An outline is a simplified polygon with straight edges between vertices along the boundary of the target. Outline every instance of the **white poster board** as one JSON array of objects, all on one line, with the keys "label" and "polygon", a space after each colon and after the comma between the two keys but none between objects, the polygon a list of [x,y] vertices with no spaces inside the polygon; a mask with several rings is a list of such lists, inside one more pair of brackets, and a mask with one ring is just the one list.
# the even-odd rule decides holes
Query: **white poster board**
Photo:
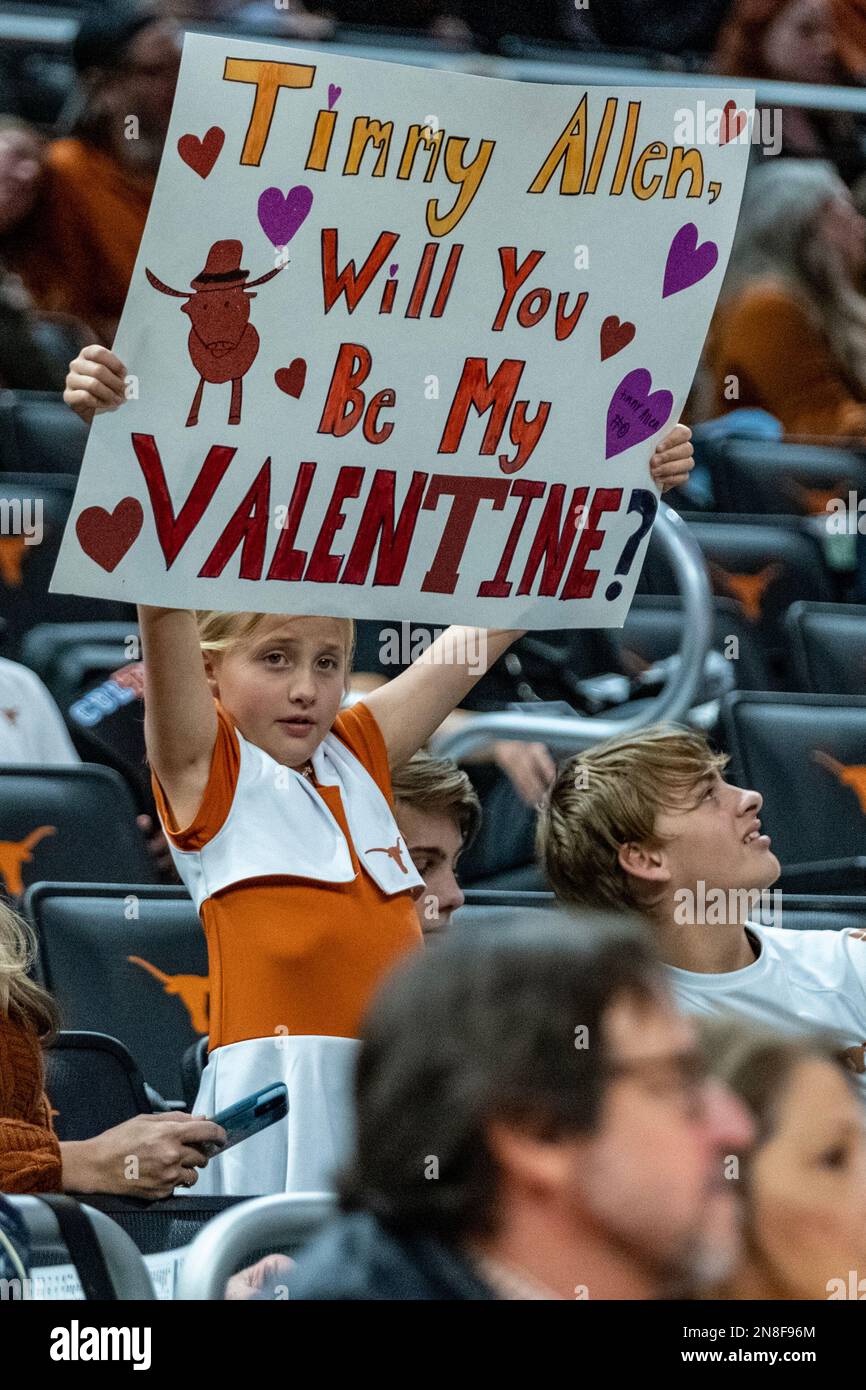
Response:
[{"label": "white poster board", "polygon": [[126,404],[94,422],[52,589],[168,606],[549,628],[621,626],[628,610],[658,503],[648,466],[653,447],[676,422],[691,383],[728,258],[746,170],[750,123],[724,90],[578,88],[503,81],[220,38],[188,36],[165,153],[115,347],[128,372]]}]

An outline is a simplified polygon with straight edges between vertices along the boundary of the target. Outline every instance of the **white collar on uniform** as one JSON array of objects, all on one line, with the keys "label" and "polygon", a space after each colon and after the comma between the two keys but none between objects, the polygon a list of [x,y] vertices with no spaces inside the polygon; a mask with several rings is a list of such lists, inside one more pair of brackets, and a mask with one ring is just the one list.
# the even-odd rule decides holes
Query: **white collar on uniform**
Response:
[{"label": "white collar on uniform", "polygon": [[[414,865],[385,796],[362,763],[337,736],[330,732],[314,751],[310,760],[319,785],[338,787],[352,843],[359,861],[382,891],[389,895],[408,890],[422,890],[425,884]],[[235,727],[241,750],[241,762],[270,763],[269,772],[276,782],[279,777],[279,798],[288,798],[286,809],[292,826],[291,846],[286,845],[286,874],[299,871],[296,866],[318,861],[321,871],[314,876],[325,881],[344,881],[353,877],[346,839],[339,825],[313,784],[303,775],[278,763],[259,747],[248,742]]]}]

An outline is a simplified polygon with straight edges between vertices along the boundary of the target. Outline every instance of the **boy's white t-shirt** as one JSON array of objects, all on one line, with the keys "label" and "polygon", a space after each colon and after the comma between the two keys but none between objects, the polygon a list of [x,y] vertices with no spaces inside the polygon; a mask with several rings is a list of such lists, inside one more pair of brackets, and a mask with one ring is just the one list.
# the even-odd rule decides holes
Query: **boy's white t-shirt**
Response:
[{"label": "boy's white t-shirt", "polygon": [[61,713],[42,681],[27,666],[0,657],[0,764],[39,764],[61,766],[77,764],[80,760],[68,733]]},{"label": "boy's white t-shirt", "polygon": [[[761,945],[758,959],[742,969],[718,974],[705,974],[667,966],[676,999],[688,1013],[712,1015],[734,1013],[787,1033],[819,1029],[837,1039],[842,1050],[866,1043],[866,940],[847,930],[794,930],[746,923],[749,931]],[[866,1073],[856,1077],[866,1096]]]}]

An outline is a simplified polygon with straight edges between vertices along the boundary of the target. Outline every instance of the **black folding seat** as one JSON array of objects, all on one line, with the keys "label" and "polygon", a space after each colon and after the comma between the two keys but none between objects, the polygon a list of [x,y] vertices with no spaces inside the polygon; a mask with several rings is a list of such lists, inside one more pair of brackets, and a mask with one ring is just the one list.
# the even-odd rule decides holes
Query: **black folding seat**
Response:
[{"label": "black folding seat", "polygon": [[775,440],[727,437],[722,439],[701,442],[697,450],[701,461],[709,465],[717,510],[721,512],[757,514],[812,515],[822,513],[829,498],[839,497],[846,501],[849,489],[862,496],[866,490],[866,451],[832,446],[799,445]]},{"label": "black folding seat", "polygon": [[135,823],[135,809],[129,790],[117,772],[103,766],[85,764],[60,767],[0,765],[0,889],[15,899],[37,880],[58,880],[68,882],[154,882],[154,873],[142,834]]},{"label": "black folding seat", "polygon": [[866,698],[823,695],[767,694],[734,691],[722,700],[722,724],[732,757],[730,777],[740,785],[758,790],[765,801],[760,816],[784,871],[779,885],[788,892],[857,894],[866,884]]},{"label": "black folding seat", "polygon": [[798,689],[808,692],[856,696],[866,694],[866,606],[798,602],[791,606],[786,616],[786,630],[789,637],[792,663]]},{"label": "black folding seat", "polygon": [[184,889],[131,882],[126,884],[39,883],[27,894],[24,910],[38,932],[40,977],[57,999],[65,1026],[108,1033],[126,1046],[148,1084],[167,1099],[179,1099],[184,1095],[181,1068],[183,1054],[208,1028],[207,951],[196,908]]},{"label": "black folding seat", "polygon": [[[17,660],[25,633],[39,623],[105,620],[128,623],[130,634],[135,632],[135,610],[130,604],[49,592],[49,586],[74,494],[75,478],[60,474],[0,474],[0,616],[6,620],[3,648],[3,656]],[[9,531],[24,523],[25,534]]]}]

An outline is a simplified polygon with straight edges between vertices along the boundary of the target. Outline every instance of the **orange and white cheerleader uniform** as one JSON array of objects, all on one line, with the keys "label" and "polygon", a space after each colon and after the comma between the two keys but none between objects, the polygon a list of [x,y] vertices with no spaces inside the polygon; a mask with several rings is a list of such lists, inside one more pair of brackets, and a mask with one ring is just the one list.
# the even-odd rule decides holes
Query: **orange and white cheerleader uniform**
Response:
[{"label": "orange and white cheerleader uniform", "polygon": [[341,712],[311,759],[316,786],[244,738],[218,703],[218,734],[204,797],[192,824],[179,828],[156,777],[153,781],[158,810],[178,872],[198,907],[207,940],[210,990],[209,1055],[193,1112],[210,1116],[267,1085],[283,1081],[288,1088],[289,1116],[217,1157],[200,1174],[195,1191],[203,1195],[331,1190],[335,1171],[351,1144],[351,1083],[361,1017],[381,980],[400,957],[423,943],[412,900],[424,888],[394,821],[388,756],[377,722],[363,702]]}]

